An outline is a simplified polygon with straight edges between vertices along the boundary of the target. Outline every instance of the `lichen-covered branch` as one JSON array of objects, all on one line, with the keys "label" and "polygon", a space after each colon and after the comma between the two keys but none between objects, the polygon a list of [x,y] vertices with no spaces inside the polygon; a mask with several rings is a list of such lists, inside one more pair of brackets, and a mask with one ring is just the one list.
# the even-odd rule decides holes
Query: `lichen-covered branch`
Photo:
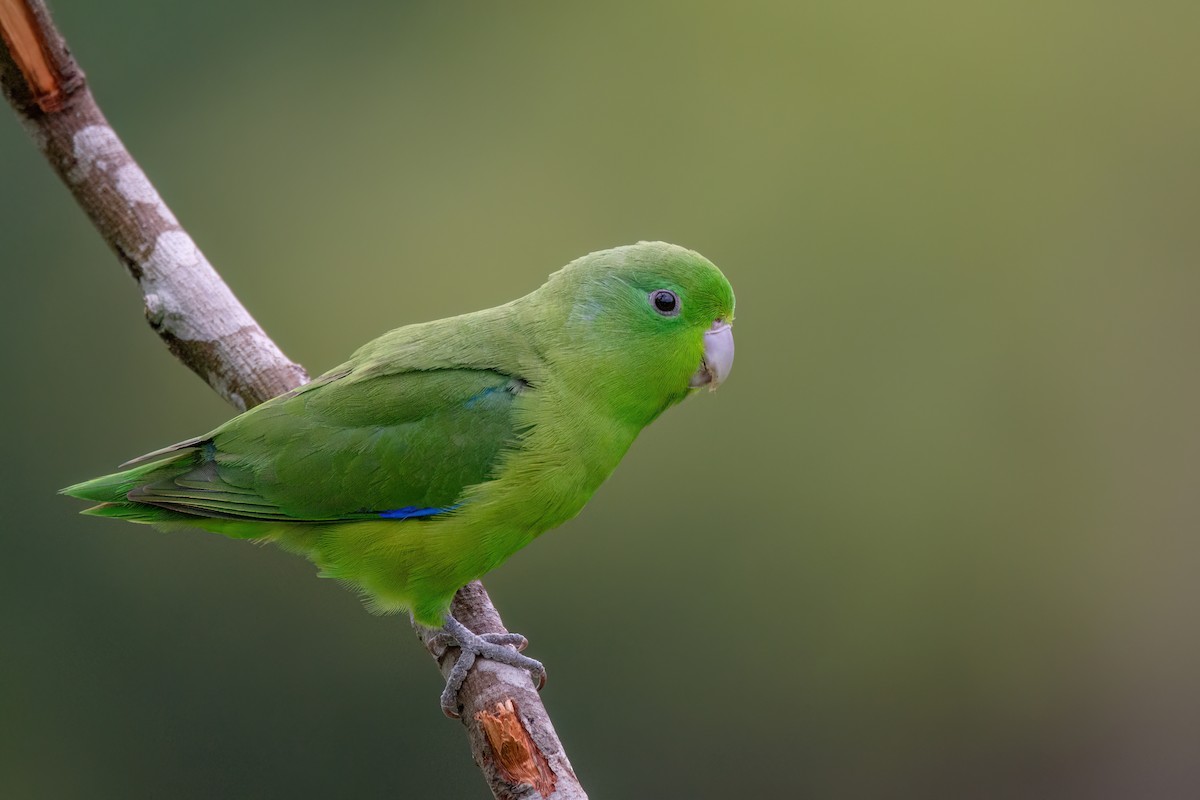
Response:
[{"label": "lichen-covered branch", "polygon": [[[287,358],[247,312],[176,219],[104,117],[41,0],[0,0],[0,86],[27,132],[140,287],[148,321],[174,355],[241,411],[308,381],[304,369]],[[477,762],[497,798],[585,798],[526,671],[479,661],[458,695],[465,708],[462,718]],[[478,581],[460,591],[453,609],[459,620],[477,632],[503,631],[503,623]],[[434,645],[431,633],[418,629],[427,648],[448,669],[449,656]]]},{"label": "lichen-covered branch", "polygon": [[0,0],[0,30],[4,30],[5,56],[0,63],[0,79],[5,95],[34,141],[142,290],[148,321],[172,352],[240,411],[308,380],[302,368],[288,360],[244,309],[164,203],[98,108],[79,68],[40,2],[25,0]]}]

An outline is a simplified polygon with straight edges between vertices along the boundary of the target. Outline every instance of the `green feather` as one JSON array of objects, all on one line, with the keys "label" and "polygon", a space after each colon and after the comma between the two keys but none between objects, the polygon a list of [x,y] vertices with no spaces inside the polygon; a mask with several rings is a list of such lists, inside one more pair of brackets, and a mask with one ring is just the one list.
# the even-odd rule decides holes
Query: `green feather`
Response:
[{"label": "green feather", "polygon": [[[312,559],[325,575],[350,583],[379,611],[410,610],[422,624],[439,625],[457,588],[490,570],[541,533],[574,516],[614,468],[642,428],[693,391],[688,385],[704,354],[704,335],[717,320],[732,321],[734,296],[722,273],[695,252],[662,243],[645,243],[587,255],[554,274],[539,290],[502,307],[393,330],[359,349],[349,361],[308,384],[239,415],[212,432],[130,462],[126,470],[69,487],[62,492],[98,503],[84,513],[153,524],[163,529],[198,528],[234,537],[272,541]],[[656,313],[647,297],[660,288],[676,292],[681,303],[677,315]],[[380,519],[380,513],[410,507],[448,509],[424,519]]]}]

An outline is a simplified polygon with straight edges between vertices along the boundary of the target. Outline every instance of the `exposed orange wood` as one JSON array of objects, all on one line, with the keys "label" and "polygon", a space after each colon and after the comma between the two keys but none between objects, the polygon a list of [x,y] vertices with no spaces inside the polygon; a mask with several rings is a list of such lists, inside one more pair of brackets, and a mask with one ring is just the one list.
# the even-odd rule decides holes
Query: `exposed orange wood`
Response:
[{"label": "exposed orange wood", "polygon": [[495,706],[495,711],[479,711],[474,717],[480,724],[492,749],[496,765],[504,779],[511,784],[532,786],[543,797],[549,797],[555,790],[555,777],[546,759],[530,735],[518,713],[514,702],[510,699]]},{"label": "exposed orange wood", "polygon": [[53,112],[61,109],[63,98],[61,79],[48,56],[45,38],[36,18],[25,0],[0,0],[0,35],[30,88],[39,107],[46,112]]}]

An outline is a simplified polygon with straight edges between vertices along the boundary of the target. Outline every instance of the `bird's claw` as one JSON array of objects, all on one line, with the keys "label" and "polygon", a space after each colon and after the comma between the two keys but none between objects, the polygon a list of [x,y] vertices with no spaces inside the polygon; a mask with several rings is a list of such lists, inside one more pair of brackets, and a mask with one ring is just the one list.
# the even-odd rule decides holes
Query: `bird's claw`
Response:
[{"label": "bird's claw", "polygon": [[[518,652],[525,650],[529,643],[527,638],[520,634],[514,633],[499,634],[490,633],[477,635],[482,641],[503,646],[514,646]],[[432,640],[432,645],[443,650],[450,647],[461,647],[458,639],[453,635],[443,631],[435,635]]]},{"label": "bird's claw", "polygon": [[501,645],[510,645],[516,648],[518,652],[525,650],[529,643],[527,638],[521,634],[513,633],[496,634],[488,633],[479,637],[490,643]]},{"label": "bird's claw", "polygon": [[530,674],[536,687],[540,691],[546,683],[546,671],[542,663],[519,653],[529,645],[525,636],[512,633],[497,633],[475,634],[449,615],[442,630],[433,640],[442,647],[457,647],[460,651],[448,677],[440,701],[443,712],[450,718],[460,717],[458,693],[476,659],[482,658],[527,670]]}]

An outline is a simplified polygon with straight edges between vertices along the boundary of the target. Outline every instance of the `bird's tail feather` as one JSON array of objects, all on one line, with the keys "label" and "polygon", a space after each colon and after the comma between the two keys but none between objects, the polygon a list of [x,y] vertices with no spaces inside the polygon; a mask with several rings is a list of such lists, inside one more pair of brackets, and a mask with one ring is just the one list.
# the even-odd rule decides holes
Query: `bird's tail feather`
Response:
[{"label": "bird's tail feather", "polygon": [[104,504],[127,502],[127,493],[134,489],[171,474],[176,474],[190,468],[194,461],[194,452],[184,452],[176,455],[119,472],[102,476],[61,489],[59,493]]},{"label": "bird's tail feather", "polygon": [[184,515],[148,505],[132,503],[128,500],[127,494],[136,488],[158,480],[185,472],[194,466],[198,456],[196,449],[190,448],[177,451],[171,455],[118,472],[102,476],[61,489],[62,494],[99,503],[81,512],[90,515],[117,518],[135,522],[152,523],[167,522]]}]

